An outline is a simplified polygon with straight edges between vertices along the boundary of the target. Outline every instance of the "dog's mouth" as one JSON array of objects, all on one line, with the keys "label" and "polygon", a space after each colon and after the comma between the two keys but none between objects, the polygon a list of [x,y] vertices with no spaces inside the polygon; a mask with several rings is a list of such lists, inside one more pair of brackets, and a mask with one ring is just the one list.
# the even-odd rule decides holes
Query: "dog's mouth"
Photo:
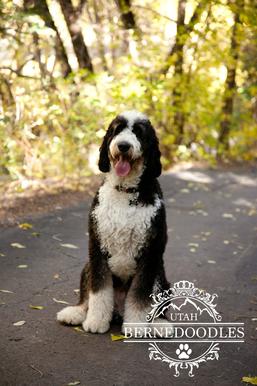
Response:
[{"label": "dog's mouth", "polygon": [[121,155],[120,155],[115,159],[114,164],[114,168],[117,175],[117,176],[122,177],[126,177],[130,172],[132,167],[131,165],[131,161],[130,161],[123,156]]}]

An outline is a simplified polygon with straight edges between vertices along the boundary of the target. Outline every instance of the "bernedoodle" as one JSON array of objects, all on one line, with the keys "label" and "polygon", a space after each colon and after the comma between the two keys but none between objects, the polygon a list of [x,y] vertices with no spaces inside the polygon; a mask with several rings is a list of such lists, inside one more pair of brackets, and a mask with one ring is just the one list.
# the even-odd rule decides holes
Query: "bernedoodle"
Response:
[{"label": "bernedoodle", "polygon": [[161,188],[157,179],[161,173],[160,151],[157,137],[154,129],[147,116],[136,111],[127,111],[117,116],[111,123],[100,147],[99,170],[106,174],[103,183],[97,192],[93,201],[89,216],[89,260],[82,271],[80,286],[80,299],[78,305],[66,307],[57,314],[57,320],[63,323],[75,325],[82,324],[85,331],[96,333],[104,333],[109,329],[114,313],[119,313],[125,323],[144,323],[151,304],[150,294],[157,293],[169,289],[169,284],[166,279],[163,261],[163,255],[167,239],[166,215]]}]

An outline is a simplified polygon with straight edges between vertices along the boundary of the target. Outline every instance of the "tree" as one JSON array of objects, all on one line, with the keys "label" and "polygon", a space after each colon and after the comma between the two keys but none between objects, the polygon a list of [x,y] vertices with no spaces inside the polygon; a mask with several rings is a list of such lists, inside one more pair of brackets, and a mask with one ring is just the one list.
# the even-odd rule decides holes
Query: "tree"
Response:
[{"label": "tree", "polygon": [[239,54],[239,50],[240,46],[238,36],[239,29],[240,23],[240,13],[242,10],[244,5],[243,0],[236,0],[229,3],[232,13],[233,11],[234,23],[232,29],[231,38],[230,55],[227,61],[227,74],[223,98],[222,119],[220,125],[220,129],[218,141],[220,145],[221,143],[225,148],[227,151],[229,147],[229,134],[231,129],[233,114],[233,110],[234,98],[236,94],[237,90],[236,81],[236,72]]},{"label": "tree", "polygon": [[176,131],[176,144],[180,144],[183,140],[184,135],[185,115],[183,111],[183,77],[184,49],[187,41],[195,26],[199,21],[204,10],[207,4],[206,0],[201,0],[196,7],[189,23],[185,25],[185,13],[187,2],[189,0],[178,0],[177,23],[177,31],[174,43],[170,50],[166,63],[162,70],[162,74],[166,74],[171,66],[172,64],[174,67],[173,75],[174,81],[172,95],[174,114],[174,119],[173,126]]},{"label": "tree", "polygon": [[84,5],[85,1],[80,2],[80,5],[75,9],[71,1],[72,0],[59,0],[60,5],[69,31],[74,49],[79,65],[80,69],[87,69],[93,73],[93,67],[90,55],[87,47],[84,41],[83,36],[79,22],[79,18]]},{"label": "tree", "polygon": [[121,20],[125,29],[136,29],[136,23],[134,13],[133,13],[130,0],[115,0],[115,2],[120,12],[121,16]]},{"label": "tree", "polygon": [[55,46],[56,56],[61,66],[63,77],[67,77],[72,70],[70,66],[67,54],[58,30],[55,25],[53,21],[47,5],[46,0],[24,0],[23,6],[24,6],[25,13],[35,14],[41,17],[41,18],[45,23],[46,27],[50,28],[55,31],[56,35]]}]

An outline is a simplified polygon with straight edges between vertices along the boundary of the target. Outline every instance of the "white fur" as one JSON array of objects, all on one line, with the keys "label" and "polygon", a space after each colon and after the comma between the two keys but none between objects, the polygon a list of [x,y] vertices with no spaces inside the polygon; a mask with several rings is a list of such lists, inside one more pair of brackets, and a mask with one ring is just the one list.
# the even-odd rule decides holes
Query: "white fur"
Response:
[{"label": "white fur", "polygon": [[154,216],[161,205],[161,201],[157,196],[154,205],[143,206],[139,205],[129,205],[129,201],[134,198],[134,194],[117,191],[108,178],[99,191],[99,204],[94,210],[93,215],[97,222],[97,227],[99,234],[101,247],[104,252],[108,252],[111,257],[107,260],[112,273],[125,280],[135,273],[136,265],[135,258],[138,254],[140,250],[144,245],[148,229],[151,227],[151,221]]},{"label": "white fur", "polygon": [[126,120],[127,118],[129,128],[131,129],[133,125],[136,120],[148,120],[148,117],[144,114],[135,110],[128,110],[130,111],[126,111],[120,114],[120,116],[125,118]]},{"label": "white fur", "polygon": [[110,145],[110,153],[114,159],[118,152],[119,154],[118,145],[121,142],[126,142],[130,144],[132,148],[132,159],[136,159],[140,157],[142,154],[141,145],[136,136],[129,128],[127,128],[124,130],[116,136],[114,138],[111,142]]},{"label": "white fur", "polygon": [[83,329],[88,332],[97,333],[105,333],[109,329],[113,311],[114,305],[114,292],[112,282],[109,285],[95,293],[91,292],[89,294],[89,299],[88,310],[86,319],[83,323]]},{"label": "white fur", "polygon": [[59,322],[68,324],[77,325],[82,324],[82,323],[86,318],[86,307],[83,305],[80,305],[76,306],[70,306],[66,307],[59,312],[57,314],[57,319]]}]

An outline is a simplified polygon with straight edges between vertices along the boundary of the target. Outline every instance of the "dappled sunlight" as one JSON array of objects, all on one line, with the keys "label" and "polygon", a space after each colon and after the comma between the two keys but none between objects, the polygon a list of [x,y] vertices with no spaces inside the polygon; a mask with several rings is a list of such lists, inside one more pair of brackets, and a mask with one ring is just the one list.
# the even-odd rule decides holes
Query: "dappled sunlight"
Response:
[{"label": "dappled sunlight", "polygon": [[208,175],[208,174],[201,171],[201,172],[194,170],[189,170],[185,171],[181,170],[182,171],[170,171],[165,174],[168,174],[174,176],[179,179],[186,181],[198,182],[200,183],[209,184],[214,182],[213,178]]},{"label": "dappled sunlight", "polygon": [[233,173],[229,172],[231,173],[228,173],[229,178],[233,179],[231,180],[238,184],[250,187],[257,187],[257,178],[256,176],[252,177],[245,175],[241,175]]}]

